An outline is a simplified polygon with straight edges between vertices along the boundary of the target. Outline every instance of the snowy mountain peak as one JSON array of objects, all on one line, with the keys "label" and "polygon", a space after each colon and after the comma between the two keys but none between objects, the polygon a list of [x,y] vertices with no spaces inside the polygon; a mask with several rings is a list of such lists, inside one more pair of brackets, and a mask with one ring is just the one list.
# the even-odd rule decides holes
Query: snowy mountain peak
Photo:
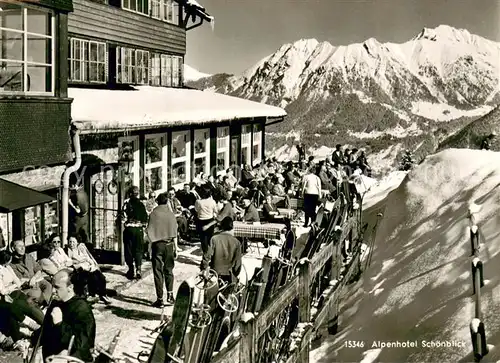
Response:
[{"label": "snowy mountain peak", "polygon": [[459,43],[473,43],[476,36],[472,35],[468,30],[464,29],[459,29],[446,25],[440,25],[435,28],[430,28],[424,27],[422,31],[413,39],[418,40],[424,39],[432,41],[446,42],[449,41]]},{"label": "snowy mountain peak", "polygon": [[203,78],[206,78],[211,76],[211,74],[203,73],[184,63],[183,67],[184,75],[184,79],[186,82],[190,82],[197,81]]}]

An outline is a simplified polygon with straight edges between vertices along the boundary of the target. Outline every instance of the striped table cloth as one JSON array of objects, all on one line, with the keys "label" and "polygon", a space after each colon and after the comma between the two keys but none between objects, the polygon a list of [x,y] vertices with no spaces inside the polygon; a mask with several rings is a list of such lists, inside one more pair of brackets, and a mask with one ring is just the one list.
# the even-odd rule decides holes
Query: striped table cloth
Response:
[{"label": "striped table cloth", "polygon": [[252,224],[236,221],[235,220],[233,232],[235,237],[242,237],[260,239],[280,239],[280,236],[284,229],[286,228],[284,224],[273,223],[257,224]]}]

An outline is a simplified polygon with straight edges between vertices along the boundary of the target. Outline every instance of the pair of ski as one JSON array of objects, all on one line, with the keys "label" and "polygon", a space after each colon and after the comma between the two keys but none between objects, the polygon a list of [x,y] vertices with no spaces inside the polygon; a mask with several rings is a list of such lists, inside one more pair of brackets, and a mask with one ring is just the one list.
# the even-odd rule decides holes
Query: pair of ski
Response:
[{"label": "pair of ski", "polygon": [[[225,301],[220,291],[218,278],[216,274],[207,277],[198,274],[199,281],[187,280],[182,282],[178,290],[173,310],[171,322],[163,328],[156,340],[147,363],[180,363],[201,363],[210,362],[213,352],[219,348],[232,329],[230,314],[237,309],[225,308],[221,307],[229,305],[238,308],[242,305],[238,303]],[[234,295],[228,293],[229,299]]]}]

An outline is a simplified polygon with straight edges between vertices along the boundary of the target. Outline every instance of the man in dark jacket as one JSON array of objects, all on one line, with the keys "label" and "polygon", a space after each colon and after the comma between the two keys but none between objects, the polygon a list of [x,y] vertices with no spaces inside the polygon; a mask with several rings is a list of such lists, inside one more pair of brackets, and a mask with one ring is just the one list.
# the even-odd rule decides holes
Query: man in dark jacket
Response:
[{"label": "man in dark jacket", "polygon": [[[125,261],[128,267],[127,278],[132,279],[140,279],[144,244],[144,231],[143,229],[148,220],[148,214],[146,208],[139,198],[139,187],[133,186],[129,191],[129,199],[125,201],[123,208],[126,220],[124,226],[125,228],[123,233],[124,253]],[[135,276],[134,273],[134,263],[135,265]]]},{"label": "man in dark jacket", "polygon": [[184,183],[184,189],[181,190],[177,192],[177,198],[180,202],[182,206],[183,207],[187,209],[194,206],[194,205],[196,201],[196,196],[192,193],[190,184],[186,183],[185,185]]},{"label": "man in dark jacket", "polygon": [[243,200],[243,204],[245,211],[243,217],[243,221],[246,222],[260,222],[260,217],[257,209],[253,203],[251,203],[250,199],[246,198],[244,199]]},{"label": "man in dark jacket", "polygon": [[43,277],[41,268],[37,261],[30,255],[26,253],[25,242],[22,240],[17,240],[12,242],[11,246],[12,254],[12,260],[10,265],[16,275],[21,281],[23,283],[22,290],[30,298],[42,305],[47,305],[49,302],[52,295],[52,285],[46,280]]},{"label": "man in dark jacket", "polygon": [[238,239],[236,239],[232,233],[233,227],[233,221],[230,217],[226,217],[221,221],[220,226],[222,232],[212,237],[207,250],[203,255],[203,256],[200,268],[204,271],[211,268],[217,272],[219,278],[228,283],[235,282],[241,272],[242,260],[241,245]]},{"label": "man in dark jacket", "polygon": [[342,165],[345,163],[344,156],[344,155],[341,149],[342,145],[337,143],[336,148],[332,155],[332,161],[335,167],[339,167],[337,166]]},{"label": "man in dark jacket", "polygon": [[[86,362],[93,362],[92,352],[95,344],[96,325],[91,306],[83,299],[75,295],[73,283],[75,275],[65,268],[55,274],[53,278],[53,283],[56,301],[51,306],[47,312],[40,342],[44,359],[52,355],[66,355],[74,357]],[[71,351],[67,352],[72,336],[74,339]]]},{"label": "man in dark jacket", "polygon": [[173,287],[173,279],[174,281],[173,270],[177,253],[177,244],[178,224],[175,216],[168,205],[169,200],[167,195],[163,193],[158,196],[158,205],[152,212],[149,217],[149,222],[147,228],[147,233],[152,245],[152,265],[157,299],[153,304],[154,307],[162,307],[166,304],[163,300],[163,285],[166,284],[167,294],[167,304],[174,304]]},{"label": "man in dark jacket", "polygon": [[79,185],[75,177],[70,188],[71,190],[69,201],[69,226],[68,233],[70,234],[77,235],[82,243],[86,244],[89,242],[88,233],[88,227],[89,218],[88,214],[89,208],[89,198],[82,185]]}]

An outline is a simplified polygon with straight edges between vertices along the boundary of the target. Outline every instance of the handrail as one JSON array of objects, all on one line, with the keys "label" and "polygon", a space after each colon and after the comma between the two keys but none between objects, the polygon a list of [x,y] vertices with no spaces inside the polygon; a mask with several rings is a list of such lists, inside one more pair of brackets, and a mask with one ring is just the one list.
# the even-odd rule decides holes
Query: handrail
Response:
[{"label": "handrail", "polygon": [[471,249],[471,255],[472,259],[471,264],[471,275],[472,279],[473,293],[475,296],[475,317],[471,320],[470,327],[470,331],[473,349],[473,354],[476,361],[480,361],[483,357],[487,355],[489,351],[486,340],[485,328],[484,323],[482,320],[481,301],[481,289],[484,285],[483,264],[479,256],[480,247],[479,228],[476,223],[476,219],[475,214],[479,213],[480,207],[474,204],[469,207],[469,213],[468,217],[471,225],[468,228],[470,233]]}]

